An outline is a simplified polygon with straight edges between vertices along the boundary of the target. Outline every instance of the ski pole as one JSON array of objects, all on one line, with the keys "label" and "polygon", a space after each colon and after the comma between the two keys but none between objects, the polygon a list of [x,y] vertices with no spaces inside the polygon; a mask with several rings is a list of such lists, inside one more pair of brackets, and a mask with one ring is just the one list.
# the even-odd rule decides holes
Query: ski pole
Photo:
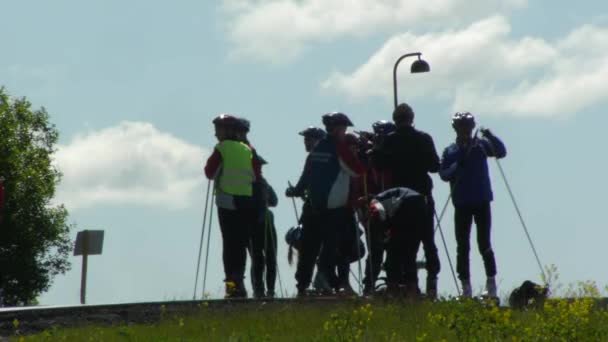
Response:
[{"label": "ski pole", "polygon": [[[300,217],[298,213],[295,197],[291,197],[292,200],[294,211],[296,218],[296,222],[298,222],[299,224]],[[288,186],[291,188],[293,188],[292,184],[288,181]]]},{"label": "ski pole", "polygon": [[[368,266],[370,270],[370,278],[372,289],[375,285],[375,272],[373,268],[373,257],[372,242],[370,224],[370,218],[368,213],[365,226],[366,230],[365,235],[366,233],[366,237],[368,248]],[[369,205],[369,197],[367,185],[367,173],[364,173],[363,178],[364,182],[363,187],[364,185],[364,190],[365,206],[364,210],[368,210],[367,206]]]},{"label": "ski pole", "polygon": [[[518,205],[511,187],[507,179],[506,175],[498,158],[496,152],[493,142],[489,140],[489,146],[496,161],[497,166],[500,172],[513,204],[519,219],[532,250],[539,268],[543,277],[543,279],[547,279],[546,275],[534,244],[529,233],[528,229]],[[482,130],[483,133],[483,127]]]},{"label": "ski pole", "polygon": [[[357,251],[358,263],[358,278],[356,278],[359,286],[359,292],[362,296],[363,292],[363,289],[361,280],[362,278],[362,269],[361,258],[362,258],[359,244],[360,240],[359,235],[359,228],[357,220],[355,220],[355,224],[353,225],[355,232],[354,231],[355,242],[354,240]],[[349,271],[350,269],[350,264],[349,266]]]},{"label": "ski pole", "polygon": [[[269,215],[268,210],[265,215],[266,232],[270,235],[272,249],[272,253],[274,253],[275,265],[276,270],[277,274],[282,298],[286,297],[285,296],[284,288],[283,287],[279,268],[278,263],[278,257],[276,235],[276,230],[274,231],[269,219],[270,213]],[[266,242],[266,236],[265,237],[265,244]],[[265,271],[268,272],[268,270]]]},{"label": "ski pole", "polygon": [[444,247],[452,275],[454,280],[458,295],[460,296],[461,294],[456,275],[447,245],[446,240],[444,236],[443,230],[440,224],[440,220],[438,216],[436,211],[434,211],[434,214],[437,220],[437,224]]},{"label": "ski pole", "polygon": [[[213,210],[211,210],[209,217],[209,224],[207,232],[207,239],[206,254],[204,268],[203,285],[202,289],[203,297],[201,298],[204,298],[205,294],[208,265],[209,254],[210,242],[211,231],[213,218]],[[211,200],[212,204],[213,203],[215,196],[215,191],[212,191]]]},{"label": "ski pole", "polygon": [[205,202],[203,219],[201,237],[199,246],[198,259],[195,276],[195,282],[194,287],[193,300],[196,300],[196,295],[198,283],[199,276],[202,251],[204,240],[206,222],[207,216],[209,199],[209,195],[211,187],[211,180],[208,180],[208,184],[205,198]]}]

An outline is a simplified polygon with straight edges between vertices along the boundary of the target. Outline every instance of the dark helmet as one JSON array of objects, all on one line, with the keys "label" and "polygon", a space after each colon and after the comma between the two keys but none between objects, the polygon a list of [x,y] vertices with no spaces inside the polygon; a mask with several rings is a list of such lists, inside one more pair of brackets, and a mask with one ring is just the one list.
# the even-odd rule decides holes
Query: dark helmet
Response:
[{"label": "dark helmet", "polygon": [[220,114],[220,115],[215,118],[214,117],[213,123],[214,125],[221,126],[231,126],[235,127],[238,126],[239,120],[239,119],[234,116],[230,114]]},{"label": "dark helmet", "polygon": [[302,240],[302,228],[299,224],[297,227],[293,227],[288,230],[285,236],[285,240],[287,244],[299,250],[301,246]]},{"label": "dark helmet", "polygon": [[250,127],[251,125],[249,120],[245,118],[237,118],[238,122],[236,128],[241,131],[247,133],[250,131]]},{"label": "dark helmet", "polygon": [[385,136],[396,130],[396,125],[392,122],[385,120],[381,120],[374,123],[373,123],[372,127],[375,134],[381,136]]},{"label": "dark helmet", "polygon": [[343,113],[339,112],[333,112],[331,113],[327,113],[322,116],[322,120],[323,124],[327,127],[337,126],[341,125],[349,127],[353,126],[353,124],[348,117],[348,116]]},{"label": "dark helmet", "polygon": [[317,127],[312,127],[312,126],[300,132],[299,131],[299,135],[319,140],[325,138],[325,137],[327,133],[322,129]]},{"label": "dark helmet", "polygon": [[473,115],[469,112],[458,112],[453,115],[452,120],[452,125],[454,128],[459,127],[466,127],[471,129],[475,127],[475,119]]}]

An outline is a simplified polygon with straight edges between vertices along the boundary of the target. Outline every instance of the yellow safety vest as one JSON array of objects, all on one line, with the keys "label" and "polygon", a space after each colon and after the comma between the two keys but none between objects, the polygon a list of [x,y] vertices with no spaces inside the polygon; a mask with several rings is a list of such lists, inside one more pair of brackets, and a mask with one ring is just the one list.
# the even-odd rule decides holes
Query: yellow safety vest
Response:
[{"label": "yellow safety vest", "polygon": [[252,163],[253,153],[250,147],[241,142],[230,140],[226,140],[215,146],[222,156],[222,170],[219,176],[219,189],[223,192],[231,195],[244,196],[252,196],[253,191],[252,184],[255,179],[255,175]]}]

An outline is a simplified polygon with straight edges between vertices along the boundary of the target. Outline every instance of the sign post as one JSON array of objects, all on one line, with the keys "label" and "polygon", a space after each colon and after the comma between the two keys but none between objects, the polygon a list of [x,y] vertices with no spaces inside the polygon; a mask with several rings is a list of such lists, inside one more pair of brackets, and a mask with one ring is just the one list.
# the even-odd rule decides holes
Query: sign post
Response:
[{"label": "sign post", "polygon": [[86,285],[88,262],[88,255],[101,255],[103,246],[104,232],[103,230],[84,230],[79,232],[78,232],[75,244],[74,256],[82,255],[82,269],[81,280],[80,303],[82,304],[86,304]]}]

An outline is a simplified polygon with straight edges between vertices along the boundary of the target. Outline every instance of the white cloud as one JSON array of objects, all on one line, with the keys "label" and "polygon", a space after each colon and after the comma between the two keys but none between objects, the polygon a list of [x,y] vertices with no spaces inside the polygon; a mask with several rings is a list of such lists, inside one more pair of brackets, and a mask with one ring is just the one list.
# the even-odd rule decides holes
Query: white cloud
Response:
[{"label": "white cloud", "polygon": [[483,15],[526,6],[528,0],[378,0],[374,1],[364,0],[224,0],[224,5],[228,18],[230,33],[235,45],[236,56],[245,56],[271,62],[286,62],[296,58],[310,43],[327,42],[340,38],[366,35],[377,32],[383,32],[401,28],[410,28],[415,25],[430,27],[448,25]]},{"label": "white cloud", "polygon": [[494,16],[475,23],[461,30],[450,30],[420,35],[408,32],[391,38],[365,63],[351,73],[336,72],[323,82],[322,88],[343,93],[354,99],[376,96],[387,97],[392,95],[392,70],[395,60],[405,51],[422,51],[432,70],[430,74],[408,75],[407,59],[400,65],[399,80],[400,100],[404,101],[417,97],[438,98],[453,102],[454,110],[469,110],[491,114],[506,114],[518,116],[562,116],[569,115],[604,100],[608,87],[608,29],[589,25],[576,29],[564,38],[554,42],[535,37],[512,38],[508,20],[501,16]]},{"label": "white cloud", "polygon": [[65,204],[71,209],[102,204],[130,204],[159,206],[175,208],[187,206],[193,201],[193,194],[200,189],[203,180],[202,167],[206,151],[159,130],[149,123],[141,122],[123,122],[116,126],[75,136],[69,144],[59,146],[55,156],[55,163],[64,175],[58,190],[57,201]]}]

